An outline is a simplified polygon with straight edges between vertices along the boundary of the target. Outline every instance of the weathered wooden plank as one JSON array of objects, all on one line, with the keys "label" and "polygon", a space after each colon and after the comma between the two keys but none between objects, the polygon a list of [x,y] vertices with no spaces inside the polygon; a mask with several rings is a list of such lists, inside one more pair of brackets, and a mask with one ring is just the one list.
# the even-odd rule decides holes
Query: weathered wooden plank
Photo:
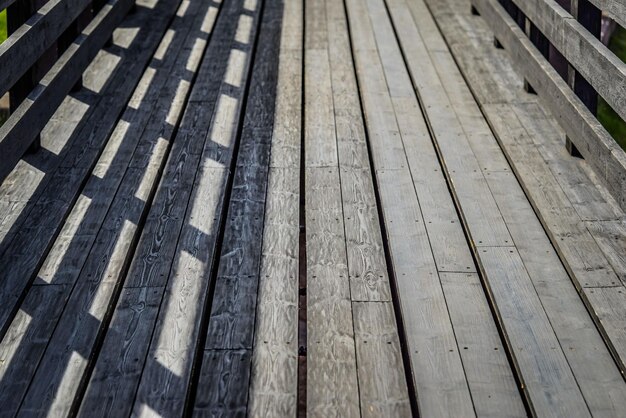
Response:
[{"label": "weathered wooden plank", "polygon": [[[251,354],[249,350],[239,349],[241,350],[204,350],[203,366],[201,371],[196,396],[196,402],[193,413],[196,417],[213,417],[217,416],[232,417],[246,417],[246,407],[247,399],[246,392],[240,389],[247,386],[250,379],[250,365]],[[149,415],[155,412],[146,404],[145,409],[141,411],[140,415]]]},{"label": "weathered wooden plank", "polygon": [[[228,5],[229,14],[220,13],[220,19],[225,19],[233,28],[224,35],[229,42],[226,55],[232,68],[228,67],[223,80],[215,80],[221,84],[220,99],[213,115],[212,125],[200,159],[199,184],[190,200],[185,222],[182,227],[173,267],[167,286],[166,296],[155,328],[134,406],[134,413],[139,413],[145,405],[168,416],[182,410],[189,390],[203,390],[189,386],[201,329],[201,319],[205,312],[212,270],[216,268],[215,261],[215,247],[218,230],[225,205],[223,201],[229,168],[215,168],[217,162],[215,156],[220,154],[221,164],[231,168],[245,94],[249,81],[248,76],[260,19],[261,2],[235,2]],[[242,48],[246,58],[233,62],[229,48]],[[236,104],[224,99],[233,85],[238,87],[232,97]],[[211,172],[220,173],[221,181],[217,182],[209,176]],[[210,73],[205,73],[203,77],[215,77]],[[227,149],[221,151],[217,145]]]},{"label": "weathered wooden plank", "polygon": [[495,303],[496,314],[503,325],[508,348],[512,354],[525,393],[533,412],[540,415],[551,414],[573,416],[590,416],[589,410],[574,376],[548,318],[543,308],[517,250],[513,247],[483,247],[478,250],[481,272],[490,279],[486,282],[490,294]]},{"label": "weathered wooden plank", "polygon": [[551,66],[501,6],[493,0],[477,0],[475,4],[483,17],[489,21],[495,34],[506,48],[511,57],[525,77],[541,95],[550,110],[570,138],[597,173],[599,178],[615,198],[622,209],[626,208],[626,154],[611,137],[560,76]]},{"label": "weathered wooden plank", "polygon": [[473,406],[440,283],[437,279],[437,270],[407,162],[394,108],[385,79],[384,69],[377,51],[367,6],[362,2],[348,1],[349,24],[357,73],[368,131],[390,252],[397,283],[402,322],[406,337],[411,367],[410,373],[419,397],[419,412],[425,415],[447,414],[469,416],[474,414]]},{"label": "weathered wooden plank", "polygon": [[359,389],[362,416],[367,417],[394,416],[411,416],[411,410],[407,390],[400,344],[392,302],[353,302],[354,327],[358,365]]},{"label": "weathered wooden plank", "polygon": [[621,27],[626,27],[626,1],[622,0],[588,0],[593,4],[608,15],[612,19],[619,23]]},{"label": "weathered wooden plank", "polygon": [[626,64],[570,14],[566,11],[555,1],[539,0],[525,1],[513,0],[513,2],[551,43],[567,60],[593,87],[622,118],[626,120],[626,91],[623,87],[626,83]]},{"label": "weathered wooden plank", "polygon": [[[143,402],[152,409],[179,408],[183,405],[197,340],[208,282],[205,272],[212,268],[212,255],[217,237],[228,171],[224,168],[215,168],[209,156],[215,154],[215,145],[203,142],[217,139],[228,148],[233,147],[241,106],[213,100],[231,89],[217,74],[226,75],[230,48],[236,41],[238,22],[237,16],[246,13],[239,3],[232,3],[221,16],[215,29],[215,33],[199,71],[199,79],[213,77],[213,86],[201,82],[198,88],[210,93],[200,102],[193,102],[188,106],[163,179],[127,279],[126,286],[159,286],[162,300],[158,317],[144,317],[141,326],[155,331],[151,338],[136,342],[133,348],[140,358],[129,370],[123,382],[121,378],[116,387],[98,391],[100,382],[106,381],[111,371],[97,364],[83,406],[85,412],[90,411],[90,405],[99,403],[100,396],[105,397],[113,390],[122,393],[138,393],[135,399],[135,410],[139,411]],[[123,354],[115,351],[124,337],[113,334],[105,339],[100,358],[111,357],[113,361]],[[133,406],[119,398],[113,400],[128,413]],[[158,390],[152,391],[153,378],[160,378],[162,383]],[[187,379],[171,373],[171,369],[184,370]],[[113,325],[124,319],[122,314],[113,317]],[[229,153],[222,152],[224,160],[230,167]],[[169,252],[170,257],[153,256]],[[175,337],[158,336],[172,332]],[[160,395],[164,394],[172,402],[166,402]],[[244,93],[243,86],[237,94],[242,97]],[[213,136],[206,133],[211,129],[215,130]],[[241,65],[249,65],[249,57]],[[201,275],[207,280],[197,280]],[[253,32],[255,26],[247,26]],[[241,76],[246,73],[244,66]],[[154,361],[156,355],[160,360]]]},{"label": "weathered wooden plank", "polygon": [[596,241],[616,273],[623,283],[626,284],[626,225],[624,220],[617,220],[613,221],[586,221],[585,224],[587,228]]},{"label": "weathered wooden plank", "polygon": [[0,149],[3,156],[3,162],[0,166],[0,179],[4,179],[45,125],[80,77],[82,73],[111,36],[113,29],[119,25],[134,2],[130,0],[116,0],[110,4],[105,5],[80,35],[85,39],[79,43],[73,43],[59,59],[29,96],[15,111],[0,128]]},{"label": "weathered wooden plank", "polygon": [[306,167],[305,178],[305,199],[307,258],[307,412],[314,416],[324,416],[334,411],[346,416],[357,416],[359,409],[359,403],[353,325],[341,200],[339,173],[337,167]]},{"label": "weathered wooden plank", "polygon": [[[33,280],[55,238],[59,233],[68,214],[80,194],[83,182],[94,166],[104,144],[115,125],[125,103],[118,103],[111,96],[103,99],[92,116],[101,121],[83,125],[84,129],[76,133],[83,139],[66,154],[59,165],[64,168],[52,172],[49,181],[42,182],[39,187],[46,187],[46,191],[24,209],[26,218],[20,227],[21,233],[12,240],[3,255],[0,263],[9,267],[2,270],[1,291],[3,302],[0,318],[1,329],[5,330],[14,312],[15,303],[19,301],[24,291]],[[112,87],[119,87],[124,92],[117,100],[127,99],[132,93],[132,89],[159,42],[168,20],[175,12],[176,2],[158,2],[154,9],[146,9],[146,13],[139,13],[138,24],[147,24],[146,32],[141,32],[141,42],[132,45],[127,52],[136,58],[129,61],[126,74],[117,74]],[[37,240],[29,239],[29,231],[37,231]]]},{"label": "weathered wooden plank", "polygon": [[341,196],[340,175],[338,167],[337,143],[334,113],[331,70],[328,47],[329,37],[327,23],[326,1],[306,2],[304,69],[305,91],[304,101],[305,197],[307,281],[307,413],[311,416],[326,416],[333,413],[348,416],[357,416],[359,412],[359,399],[349,275],[347,263],[346,243]]},{"label": "weathered wooden plank", "polygon": [[19,79],[63,33],[78,16],[91,4],[90,0],[53,0],[44,4],[28,22],[13,33],[0,45],[0,67],[7,70],[0,73],[0,95],[4,95]]},{"label": "weathered wooden plank", "polygon": [[299,255],[300,165],[302,94],[303,3],[299,0],[284,3],[281,39],[279,55],[276,104],[271,144],[270,167],[268,177],[263,244],[259,282],[252,367],[248,406],[248,415],[256,416],[293,417],[297,413],[298,337],[298,295]]},{"label": "weathered wooden plank", "polygon": [[[477,94],[486,116],[498,140],[515,170],[528,197],[574,283],[582,293],[583,300],[617,361],[623,371],[623,348],[616,346],[611,336],[618,342],[622,327],[614,321],[601,321],[595,314],[594,300],[587,297],[589,291],[584,287],[607,286],[618,292],[622,289],[616,274],[620,276],[618,269],[619,250],[603,244],[601,237],[596,245],[582,221],[586,219],[598,219],[613,220],[622,213],[583,160],[573,159],[563,151],[563,134],[553,121],[546,117],[537,104],[522,104],[515,98],[498,97],[499,105],[491,105],[483,100],[481,94]],[[453,47],[455,56],[481,54],[486,50],[492,50],[492,34],[483,19],[469,17],[469,12],[461,0],[447,0],[448,5],[437,17],[449,43],[458,47]],[[512,66],[505,56],[486,61],[491,71],[478,74],[485,81],[470,84],[474,91],[487,91],[485,86],[492,84],[507,85],[508,81],[495,76],[502,65]],[[593,391],[588,395],[590,387],[600,387],[583,366],[581,375],[592,382],[586,387],[582,387],[593,410],[615,407]],[[611,311],[614,319],[621,315],[614,315],[622,309],[620,305],[608,306],[597,306],[598,310]],[[467,76],[475,71],[475,67],[460,59],[462,72]],[[463,31],[458,31],[456,20],[447,19],[453,11],[462,22]],[[501,198],[499,205],[506,208],[511,196],[507,188],[506,197]],[[528,269],[540,257],[536,255],[524,259]],[[579,349],[580,353],[596,349],[592,342],[586,342],[587,349]],[[593,368],[609,376],[607,369],[599,365]],[[517,224],[511,219],[517,219],[517,215],[508,219],[509,227]],[[544,272],[538,271],[530,278],[546,276]],[[578,365],[572,364],[573,369],[589,363],[581,360]],[[604,298],[603,303],[609,303],[615,299]],[[557,306],[553,308],[558,312],[564,308]],[[549,266],[550,261],[539,265]],[[524,252],[518,243],[522,257]],[[573,313],[568,313],[566,317],[573,317]],[[517,96],[526,94],[518,91]],[[473,38],[477,40],[471,42],[466,41]],[[558,338],[565,338],[562,332]],[[555,332],[560,332],[555,324]]]},{"label": "weathered wooden plank", "polygon": [[501,340],[496,327],[479,278],[476,273],[441,273],[441,280],[450,313],[469,386],[476,411],[477,416],[526,416],[524,405],[514,378]]},{"label": "weathered wooden plank", "polygon": [[[394,7],[390,8],[390,13],[396,28],[402,50],[405,55],[408,69],[417,93],[425,110],[426,120],[432,131],[436,146],[443,157],[442,162],[451,183],[456,186],[451,189],[460,206],[464,207],[462,214],[464,221],[474,226],[468,231],[473,244],[477,246],[502,246],[511,245],[512,241],[493,198],[490,193],[480,166],[470,146],[465,132],[453,110],[454,108],[441,84],[436,68],[430,57],[404,1],[389,1]],[[381,30],[392,31],[391,22],[381,23]],[[377,0],[373,0],[372,7],[383,7]]]},{"label": "weathered wooden plank", "polygon": [[516,185],[517,181],[513,173],[491,173],[487,180],[497,200],[522,259],[561,346],[567,348],[563,351],[593,415],[619,415],[619,411],[624,408],[626,384],[598,330],[539,221],[524,192]]},{"label": "weathered wooden plank", "polygon": [[341,193],[346,240],[351,296],[351,301],[391,301],[388,274],[384,252],[372,177],[354,67],[351,57],[350,43],[344,4],[337,2],[326,2],[326,8],[329,43],[329,52],[333,104],[341,187]]},{"label": "weathered wooden plank", "polygon": [[[210,315],[205,349],[252,349],[263,238],[264,219],[272,133],[273,129],[279,61],[276,52],[280,45],[282,10],[276,5],[269,5],[264,10],[261,27],[247,102],[226,222]],[[247,385],[240,390],[247,392]]]}]

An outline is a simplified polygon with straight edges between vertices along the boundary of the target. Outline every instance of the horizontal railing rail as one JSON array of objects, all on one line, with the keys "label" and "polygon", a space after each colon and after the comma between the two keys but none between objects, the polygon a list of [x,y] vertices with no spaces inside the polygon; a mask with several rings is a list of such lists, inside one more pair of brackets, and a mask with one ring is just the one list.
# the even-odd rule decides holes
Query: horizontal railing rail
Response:
[{"label": "horizontal railing rail", "polygon": [[[626,210],[626,154],[596,118],[597,95],[601,96],[616,112],[620,117],[626,120],[626,64],[599,41],[600,15],[599,6],[610,10],[609,15],[619,13],[622,21],[625,17],[626,0],[572,0],[571,13],[553,0],[472,0],[472,6],[483,16],[494,32],[498,43],[507,50],[517,69],[534,91],[541,95],[547,105],[564,130],[575,151],[580,153],[591,165],[622,208]],[[565,72],[558,67],[559,59],[565,62]]]},{"label": "horizontal railing rail", "polygon": [[81,84],[82,74],[99,51],[111,38],[114,30],[134,5],[134,0],[18,0],[0,0],[0,10],[8,9],[9,37],[0,46],[0,96],[10,91],[11,113],[8,119],[0,128],[0,182],[6,177],[29,148],[37,148],[40,133],[61,103],[72,90]]}]

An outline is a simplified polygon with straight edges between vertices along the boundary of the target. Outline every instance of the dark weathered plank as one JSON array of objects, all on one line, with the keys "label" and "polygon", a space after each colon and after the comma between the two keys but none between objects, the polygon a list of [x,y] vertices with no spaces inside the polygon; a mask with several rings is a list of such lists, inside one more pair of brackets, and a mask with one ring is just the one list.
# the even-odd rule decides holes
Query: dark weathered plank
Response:
[{"label": "dark weathered plank", "polygon": [[[229,54],[237,34],[237,17],[243,13],[240,3],[234,2],[221,13],[214,31],[211,25],[217,10],[214,5],[208,10],[202,30],[206,33],[215,31],[201,66],[190,97],[198,97],[197,88],[208,94],[199,101],[191,102],[187,107],[162,180],[137,248],[125,285],[127,287],[158,287],[162,306],[158,316],[144,316],[135,326],[150,329],[150,337],[133,341],[132,349],[139,360],[123,367],[124,377],[101,389],[116,371],[105,368],[107,362],[123,364],[124,353],[118,350],[127,336],[108,333],[82,407],[86,413],[103,399],[128,413],[133,409],[132,401],[143,377],[149,387],[153,375],[160,375],[160,393],[171,393],[172,403],[160,404],[160,396],[147,388],[147,392],[138,391],[136,407],[140,409],[142,402],[164,414],[164,408],[179,408],[183,406],[204,303],[200,295],[205,295],[208,282],[204,269],[210,269],[228,174],[228,169],[211,167],[210,155],[215,155],[215,144],[207,142],[217,138],[229,148],[233,147],[240,106],[233,107],[215,100],[229,89],[222,77],[226,74]],[[124,320],[124,311],[116,311],[110,325],[114,328]],[[187,380],[172,374],[168,368],[183,368],[187,374]],[[232,154],[219,151],[227,164]],[[158,337],[168,332],[176,333],[179,337]],[[155,360],[156,350],[164,355],[160,362]],[[250,35],[253,40],[254,26],[249,24],[245,29],[252,31]],[[176,300],[181,297],[190,299],[180,305]],[[155,346],[151,355],[146,359],[151,343]],[[239,69],[241,78],[246,73],[245,68]],[[219,137],[207,134],[213,129]],[[236,97],[243,97],[243,88]],[[167,353],[182,353],[171,357]],[[214,81],[208,84],[206,78],[210,78]],[[240,64],[246,66],[249,59]],[[197,280],[201,276],[207,280]]]},{"label": "dark weathered plank", "polygon": [[132,0],[116,0],[103,7],[81,34],[83,38],[82,42],[72,44],[58,60],[29,96],[15,111],[0,128],[0,151],[3,156],[3,161],[0,167],[0,179],[4,179],[13,168],[62,102],[68,93],[80,78],[82,73],[111,36],[112,32],[121,22],[134,3]]},{"label": "dark weathered plank", "polygon": [[0,45],[0,67],[7,70],[0,73],[0,96],[7,92],[10,87],[24,74],[59,37],[84,10],[87,6],[91,6],[91,0],[52,0],[44,4],[32,18],[28,20],[28,24],[23,25]]},{"label": "dark weathered plank", "polygon": [[[105,97],[92,116],[99,122],[85,123],[75,136],[82,140],[76,142],[60,163],[60,170],[55,170],[40,183],[39,188],[47,188],[24,208],[24,220],[1,256],[0,264],[8,267],[1,271],[0,294],[4,302],[0,310],[0,330],[5,330],[24,291],[35,277],[71,209],[81,193],[83,183],[92,170],[103,147],[113,129],[152,53],[156,48],[168,21],[175,11],[177,1],[161,1],[153,8],[137,13],[141,17],[136,24],[147,26],[139,31],[140,36],[136,43],[131,42],[128,52],[135,59],[128,59],[126,70],[116,74],[113,85],[115,94]],[[37,231],[37,240],[31,239],[33,231]],[[144,19],[152,22],[146,24]],[[120,39],[129,42],[125,38]]]},{"label": "dark weathered plank", "polygon": [[[237,350],[205,350],[203,356],[203,365],[199,379],[194,412],[194,416],[201,417],[246,417],[247,392],[240,389],[243,387],[247,387],[250,379],[250,368],[251,354],[250,350],[241,349]],[[147,414],[154,412],[147,404],[141,412]]]},{"label": "dark weathered plank", "polygon": [[[230,2],[220,16],[230,27],[223,36],[227,46],[225,53],[219,60],[228,59],[229,64],[222,78],[218,77],[214,81],[220,88],[208,135],[204,134],[199,138],[206,138],[194,189],[190,198],[177,246],[163,304],[157,321],[134,404],[134,412],[138,413],[146,405],[164,415],[175,414],[184,407],[188,392],[196,389],[189,386],[201,333],[202,317],[205,313],[212,270],[216,268],[216,241],[225,207],[224,195],[238,140],[237,136],[245,97],[250,81],[248,77],[254,51],[260,18],[261,2]],[[214,78],[215,74],[206,72],[203,78]],[[242,53],[231,52],[234,48]]]}]

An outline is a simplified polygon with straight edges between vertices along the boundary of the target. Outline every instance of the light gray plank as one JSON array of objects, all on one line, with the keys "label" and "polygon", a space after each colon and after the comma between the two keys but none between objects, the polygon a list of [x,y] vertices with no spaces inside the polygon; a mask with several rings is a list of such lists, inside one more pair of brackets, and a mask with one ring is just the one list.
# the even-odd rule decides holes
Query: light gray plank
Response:
[{"label": "light gray plank", "polygon": [[342,212],[339,173],[337,167],[307,167],[305,174],[306,212],[307,300],[307,413],[312,416],[325,416],[330,413],[339,413],[345,416],[357,416],[359,412],[359,403],[352,313]]},{"label": "light gray plank", "polygon": [[113,29],[119,25],[133,4],[132,0],[117,0],[110,4],[106,4],[83,31],[84,40],[79,43],[73,43],[57,61],[29,96],[15,111],[0,128],[0,149],[3,155],[3,162],[0,166],[0,179],[4,179],[23,155],[37,135],[45,125],[97,53],[110,37]]},{"label": "light gray plank", "polygon": [[299,245],[300,171],[302,57],[303,6],[302,1],[291,1],[284,4],[281,40],[279,57],[275,115],[271,140],[271,155],[268,179],[258,297],[248,410],[249,416],[293,417],[297,409],[298,341],[298,303]]},{"label": "light gray plank", "polygon": [[520,256],[526,268],[561,346],[566,348],[564,352],[588,405],[593,415],[619,415],[618,411],[626,407],[626,385],[617,366],[603,340],[601,335],[566,271],[523,191],[516,187],[517,180],[512,173],[492,173],[488,178],[489,184],[498,202],[519,251]]},{"label": "light gray plank", "polygon": [[475,414],[443,294],[437,275],[436,267],[406,159],[393,104],[386,84],[384,70],[378,54],[368,10],[364,2],[348,1],[349,25],[352,37],[354,56],[370,142],[389,246],[397,283],[402,322],[405,332],[411,367],[411,377],[418,393],[420,413],[425,415],[450,414],[469,416]]},{"label": "light gray plank", "polygon": [[526,416],[526,411],[505,352],[504,347],[497,330],[480,280],[476,273],[441,273],[441,280],[451,317],[477,415],[483,417],[490,416],[497,417],[502,416],[519,417]]},{"label": "light gray plank", "polygon": [[354,322],[359,381],[359,390],[361,406],[361,416],[366,417],[395,416],[411,416],[411,409],[409,401],[399,338],[397,332],[397,327],[391,302],[353,302]]},{"label": "light gray plank", "polygon": [[479,261],[482,273],[489,278],[487,282],[489,293],[494,300],[496,313],[503,326],[508,348],[512,354],[525,393],[534,413],[539,415],[590,416],[590,412],[570,367],[549,320],[544,310],[517,250],[513,247],[484,247],[478,249]]}]

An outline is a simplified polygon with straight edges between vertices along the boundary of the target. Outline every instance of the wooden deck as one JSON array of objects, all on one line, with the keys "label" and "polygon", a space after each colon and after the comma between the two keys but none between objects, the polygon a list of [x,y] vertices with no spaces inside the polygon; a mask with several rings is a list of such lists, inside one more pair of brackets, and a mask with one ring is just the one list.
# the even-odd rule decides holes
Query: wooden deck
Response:
[{"label": "wooden deck", "polygon": [[[112,43],[99,51],[83,75],[82,88],[69,94],[41,132],[41,149],[24,155],[0,186],[0,416],[265,416],[269,417],[500,416],[620,417],[626,414],[626,220],[623,202],[597,171],[594,158],[574,158],[565,150],[565,131],[550,111],[551,99],[526,92],[508,51],[495,48],[489,21],[471,13],[469,0],[140,0],[115,31]],[[488,18],[494,0],[475,0],[480,12]]]}]

